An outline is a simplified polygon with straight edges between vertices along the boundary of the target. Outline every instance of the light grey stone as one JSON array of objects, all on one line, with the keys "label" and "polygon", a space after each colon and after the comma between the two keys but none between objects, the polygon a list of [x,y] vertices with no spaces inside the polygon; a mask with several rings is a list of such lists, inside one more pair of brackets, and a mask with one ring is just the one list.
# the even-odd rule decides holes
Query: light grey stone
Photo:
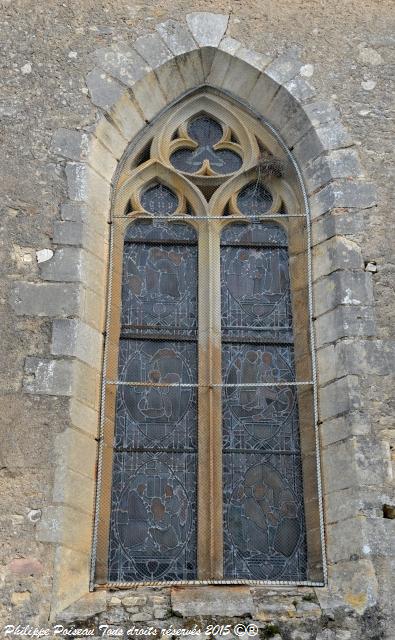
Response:
[{"label": "light grey stone", "polygon": [[259,75],[256,83],[248,98],[248,103],[260,113],[266,113],[276,93],[280,88],[280,84],[279,84],[265,73]]},{"label": "light grey stone", "polygon": [[313,281],[340,269],[349,270],[354,270],[363,269],[364,264],[361,249],[356,243],[346,238],[339,236],[335,236],[313,247]]},{"label": "light grey stone", "polygon": [[371,306],[340,306],[317,318],[314,323],[316,338],[316,342],[319,347],[332,342],[340,338],[357,336],[364,337],[374,336],[376,333],[376,328],[373,310]]},{"label": "light grey stone", "polygon": [[100,369],[102,361],[102,350],[103,336],[96,330],[81,321],[74,319],[58,319],[53,321],[52,330],[52,334],[51,353],[54,355],[73,356],[85,362],[95,369]]},{"label": "light grey stone", "polygon": [[111,48],[105,47],[95,51],[95,56],[98,66],[110,75],[114,77],[127,86],[132,88],[136,82],[142,78],[152,70],[144,59],[133,49],[122,43],[116,43]]},{"label": "light grey stone", "polygon": [[177,56],[176,62],[184,83],[186,89],[194,88],[205,81],[205,74],[202,63],[202,57],[199,49],[196,49],[188,53]]},{"label": "light grey stone", "polygon": [[191,617],[200,615],[211,616],[215,615],[226,616],[234,616],[253,615],[255,610],[249,587],[235,587],[207,586],[195,588],[187,587],[172,589],[171,594],[171,608],[175,614],[184,617]]},{"label": "light grey stone", "polygon": [[363,173],[358,154],[354,149],[339,149],[330,152],[324,156],[320,156],[314,160],[311,164],[306,166],[303,172],[303,176],[305,181],[308,192],[310,194],[328,183],[332,180],[342,178],[361,177]]},{"label": "light grey stone", "polygon": [[377,202],[377,196],[375,184],[358,181],[342,180],[337,180],[327,185],[313,196],[310,201],[311,215],[313,219],[325,213],[333,208],[356,208],[360,209],[373,207]]},{"label": "light grey stone", "polygon": [[223,51],[231,55],[234,55],[242,46],[241,42],[231,37],[227,36],[221,40],[221,41],[218,48]]},{"label": "light grey stone", "polygon": [[296,76],[284,84],[284,86],[291,96],[300,103],[302,103],[313,98],[316,92],[314,88],[310,83],[299,76]]},{"label": "light grey stone", "polygon": [[55,221],[54,225],[53,236],[53,242],[57,244],[71,245],[78,246],[82,246],[83,244],[84,225],[82,222],[66,221]]},{"label": "light grey stone", "polygon": [[185,92],[186,86],[184,83],[183,77],[180,72],[179,66],[174,58],[166,62],[155,72],[159,82],[160,88],[168,103],[172,102]]},{"label": "light grey stone", "polygon": [[148,74],[141,80],[134,85],[133,92],[137,104],[143,114],[146,121],[147,122],[151,121],[166,105],[166,99],[162,92],[157,78],[155,74],[152,72]]},{"label": "light grey stone", "polygon": [[260,52],[249,49],[244,47],[241,47],[236,50],[235,55],[238,58],[242,60],[260,71],[264,70],[268,66],[272,60],[272,58]]},{"label": "light grey stone", "polygon": [[352,209],[351,211],[338,209],[331,212],[330,215],[319,217],[313,220],[312,227],[312,244],[316,245],[336,235],[343,236],[352,236],[358,238],[364,232],[366,225],[365,219],[366,215],[365,210],[358,210]]},{"label": "light grey stone", "polygon": [[221,84],[221,88],[232,92],[239,97],[247,99],[257,82],[259,75],[259,70],[250,65],[247,65],[245,61],[237,58],[230,59],[230,63],[226,70],[224,78]]},{"label": "light grey stone", "polygon": [[25,361],[25,378],[23,387],[25,392],[35,394],[54,395],[71,396],[72,392],[72,361],[68,360],[47,360],[36,357],[27,357]]},{"label": "light grey stone", "polygon": [[340,305],[366,306],[373,303],[373,296],[371,274],[364,272],[340,271],[324,277],[313,285],[315,315],[318,316]]},{"label": "light grey stone", "polygon": [[110,193],[110,183],[84,163],[70,162],[65,167],[69,198],[74,201],[87,203],[92,211],[97,215],[103,213],[107,216],[109,215]]},{"label": "light grey stone", "polygon": [[195,40],[201,47],[206,46],[217,47],[226,31],[229,19],[229,15],[204,12],[194,12],[187,14],[186,19],[189,28]]},{"label": "light grey stone", "polygon": [[345,415],[324,421],[320,426],[320,440],[323,447],[333,444],[337,442],[349,439],[350,437],[364,435],[369,435],[371,431],[371,424],[367,414],[360,412],[350,412]]},{"label": "light grey stone", "polygon": [[60,209],[60,213],[62,220],[67,221],[78,223],[86,222],[89,214],[89,210],[87,205],[82,203],[67,202],[62,204]]},{"label": "light grey stone", "polygon": [[194,49],[196,49],[197,46],[189,31],[185,26],[174,20],[170,19],[155,26],[157,30],[172,53],[178,56]]},{"label": "light grey stone", "polygon": [[72,247],[65,248],[60,248],[56,250],[52,259],[40,265],[40,272],[43,279],[52,281],[71,282],[81,281],[82,273],[82,253],[80,248]]},{"label": "light grey stone", "polygon": [[109,112],[111,109],[118,101],[125,92],[125,88],[119,84],[114,78],[112,78],[101,69],[95,68],[90,72],[88,73],[86,82],[93,104]]},{"label": "light grey stone", "polygon": [[42,283],[38,284],[30,282],[19,282],[15,286],[11,294],[10,302],[17,315],[37,316],[46,317],[62,317],[76,314],[79,308],[80,294],[80,290],[78,284],[52,283]]},{"label": "light grey stone", "polygon": [[287,86],[282,86],[277,92],[270,104],[269,110],[271,123],[283,134],[285,130],[287,136],[285,139],[288,145],[290,143],[290,134],[295,132],[300,127],[309,127],[311,126],[304,112],[298,103],[290,94],[286,87]]},{"label": "light grey stone", "polygon": [[128,143],[128,141],[108,118],[102,118],[98,123],[88,128],[87,131],[91,132],[100,141],[103,146],[109,150],[113,157],[119,160],[123,154]]},{"label": "light grey stone", "polygon": [[82,621],[86,620],[106,610],[106,591],[102,590],[94,591],[87,594],[75,602],[60,613],[58,614],[57,619],[62,622],[71,623],[76,621],[74,620]]},{"label": "light grey stone", "polygon": [[362,375],[388,375],[391,371],[391,364],[394,358],[394,350],[393,345],[387,343],[379,340],[348,340],[346,339],[336,344],[329,345],[318,351],[318,358],[319,380],[321,385],[327,383],[331,380],[342,377],[348,374]]},{"label": "light grey stone", "polygon": [[353,143],[352,139],[347,131],[340,122],[333,121],[309,130],[295,145],[293,152],[300,165],[303,166],[312,161],[323,152],[335,149],[350,147]]},{"label": "light grey stone", "polygon": [[358,376],[347,376],[324,387],[319,389],[319,416],[321,421],[327,420],[349,411],[353,412],[363,410],[364,404],[360,388],[360,382]]},{"label": "light grey stone", "polygon": [[78,161],[82,160],[87,158],[89,150],[89,137],[86,133],[79,131],[62,128],[59,128],[54,135],[51,144],[51,148],[54,153],[68,159]]},{"label": "light grey stone", "polygon": [[338,111],[333,104],[328,102],[322,101],[317,101],[312,103],[306,104],[303,108],[309,118],[313,127],[319,127],[324,124],[335,121],[340,119],[340,115]]},{"label": "light grey stone", "polygon": [[46,249],[48,248],[36,251],[36,259],[38,264],[40,264],[49,260],[53,257],[54,253],[52,249]]},{"label": "light grey stone", "polygon": [[280,85],[283,85],[296,76],[299,72],[301,67],[301,63],[297,56],[292,56],[285,54],[274,59],[265,70],[265,74],[266,74]]},{"label": "light grey stone", "polygon": [[152,33],[140,37],[135,41],[134,46],[137,51],[140,55],[149,65],[153,70],[160,66],[173,57],[171,52],[164,43],[162,37],[157,33]]},{"label": "light grey stone", "polygon": [[222,87],[229,69],[233,61],[230,55],[224,51],[217,49],[215,53],[207,78],[207,82],[213,86]]}]

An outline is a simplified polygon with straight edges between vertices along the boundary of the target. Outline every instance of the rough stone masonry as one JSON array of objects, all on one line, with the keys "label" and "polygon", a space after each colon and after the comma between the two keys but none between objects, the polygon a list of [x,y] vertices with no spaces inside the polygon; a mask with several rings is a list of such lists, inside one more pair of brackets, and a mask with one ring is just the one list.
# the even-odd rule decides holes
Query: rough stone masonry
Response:
[{"label": "rough stone masonry", "polygon": [[[393,473],[394,420],[393,399],[394,324],[393,271],[393,183],[391,176],[393,120],[393,11],[390,1],[334,2],[267,0],[120,2],[2,0],[2,92],[0,108],[3,141],[1,197],[1,436],[0,467],[2,548],[0,625],[17,624],[45,627],[58,623],[73,628],[127,629],[134,625],[159,629],[198,628],[202,639],[208,624],[256,623],[260,637],[287,640],[354,640],[393,639],[394,508]],[[190,83],[193,74],[221,73],[221,56],[203,57],[198,70],[193,56],[174,75],[172,88],[164,82],[147,94],[136,89],[139,110],[126,95],[145,75],[176,56],[199,47],[218,48],[251,65],[254,76],[240,74],[241,65],[228,72],[251,101],[263,99],[257,72],[280,60],[271,73],[304,107],[310,127],[302,117],[291,126],[286,118],[280,125],[301,165],[313,212],[314,284],[320,391],[321,444],[327,463],[323,465],[329,573],[328,587],[168,587],[141,587],[131,590],[85,592],[80,580],[82,565],[88,573],[89,549],[77,548],[73,535],[84,515],[91,517],[95,478],[85,470],[85,459],[96,455],[97,413],[100,390],[100,371],[105,280],[99,276],[106,259],[106,224],[86,224],[109,196],[112,177],[126,144],[168,99],[167,93]],[[64,608],[55,606],[54,593],[70,592],[70,584],[77,597]],[[283,92],[265,97],[287,115]],[[67,456],[71,470],[66,484],[59,456]],[[60,571],[60,553],[68,568],[67,581]],[[87,194],[85,175],[95,175]],[[78,399],[75,389],[78,361]]]}]

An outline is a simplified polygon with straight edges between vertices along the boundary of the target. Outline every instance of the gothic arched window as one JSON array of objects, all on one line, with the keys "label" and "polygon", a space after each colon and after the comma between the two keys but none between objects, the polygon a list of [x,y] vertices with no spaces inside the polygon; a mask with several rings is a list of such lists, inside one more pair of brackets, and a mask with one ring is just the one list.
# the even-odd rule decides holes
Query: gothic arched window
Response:
[{"label": "gothic arched window", "polygon": [[146,131],[129,150],[119,170],[113,205],[109,305],[103,387],[100,497],[96,533],[96,582],[101,584],[200,581],[269,581],[302,582],[317,579],[321,561],[315,540],[319,530],[311,335],[309,321],[309,248],[307,220],[295,167],[275,134],[258,119],[228,99],[206,91],[186,98]]}]

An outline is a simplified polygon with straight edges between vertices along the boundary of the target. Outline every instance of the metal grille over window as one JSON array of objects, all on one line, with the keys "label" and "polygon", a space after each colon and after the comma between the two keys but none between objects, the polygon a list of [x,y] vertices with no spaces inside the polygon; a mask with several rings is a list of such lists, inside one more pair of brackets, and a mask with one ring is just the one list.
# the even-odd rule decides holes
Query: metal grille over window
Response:
[{"label": "metal grille over window", "polygon": [[123,161],[118,172],[111,223],[111,253],[98,472],[99,476],[92,585],[120,587],[142,584],[229,583],[321,585],[325,577],[322,509],[320,489],[312,310],[309,221],[296,165],[274,130],[225,98],[207,90],[186,98],[137,140]]}]

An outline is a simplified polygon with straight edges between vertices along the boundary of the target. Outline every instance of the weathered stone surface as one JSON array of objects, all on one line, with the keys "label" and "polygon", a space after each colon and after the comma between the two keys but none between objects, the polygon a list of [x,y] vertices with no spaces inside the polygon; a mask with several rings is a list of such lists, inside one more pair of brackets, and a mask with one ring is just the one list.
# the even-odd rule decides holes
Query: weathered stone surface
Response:
[{"label": "weathered stone surface", "polygon": [[221,41],[218,48],[223,51],[231,55],[234,55],[242,46],[241,42],[231,37],[227,36],[221,40]]},{"label": "weathered stone surface", "polygon": [[313,219],[336,207],[343,208],[369,208],[375,205],[377,201],[377,196],[375,186],[371,183],[367,183],[359,181],[340,180],[331,183],[312,196],[310,203],[311,214]]},{"label": "weathered stone surface", "polygon": [[354,209],[350,210],[335,209],[331,211],[330,215],[319,217],[314,219],[312,225],[312,244],[316,245],[334,236],[354,236],[355,239],[359,239],[364,231],[366,223],[367,211]]},{"label": "weathered stone surface", "polygon": [[102,348],[103,336],[92,328],[79,320],[63,319],[53,321],[53,325],[51,352],[55,355],[73,356],[78,358],[95,368],[100,369],[102,358]]},{"label": "weathered stone surface", "polygon": [[188,29],[180,23],[171,19],[159,24],[155,27],[171,52],[177,56],[196,48],[197,46]]},{"label": "weathered stone surface", "polygon": [[70,200],[81,202],[89,203],[90,208],[98,215],[108,215],[110,196],[110,183],[88,166],[82,163],[71,162],[66,165],[65,171],[68,187],[68,192]]},{"label": "weathered stone surface", "polygon": [[353,149],[341,149],[339,150],[334,150],[324,156],[319,156],[311,165],[306,167],[304,172],[304,176],[309,193],[312,193],[332,180],[342,178],[362,177],[362,169],[357,152]]},{"label": "weathered stone surface", "polygon": [[145,60],[134,50],[124,43],[118,43],[109,48],[105,47],[95,51],[95,56],[98,66],[110,75],[116,78],[121,82],[129,87],[133,87],[136,82],[144,77],[144,76],[152,70]]},{"label": "weathered stone surface", "polygon": [[86,620],[106,609],[106,591],[96,591],[87,594],[83,597],[79,599],[60,613],[58,615],[58,620],[65,622],[72,622],[77,619],[81,621]]},{"label": "weathered stone surface", "polygon": [[90,213],[87,205],[82,203],[68,202],[62,204],[60,208],[60,212],[62,220],[66,221],[70,221],[78,223],[81,223],[86,221],[89,214]]},{"label": "weathered stone surface", "polygon": [[86,81],[93,104],[107,111],[109,111],[117,102],[125,92],[125,88],[121,85],[113,78],[104,72],[102,69],[95,68],[88,73]]},{"label": "weathered stone surface", "polygon": [[373,303],[373,296],[371,274],[365,272],[351,271],[338,271],[323,278],[314,283],[313,287],[315,316],[318,316],[340,305],[366,306]]},{"label": "weathered stone surface", "polygon": [[391,372],[394,359],[394,351],[392,345],[381,341],[363,340],[357,340],[344,340],[334,345],[328,346],[318,351],[318,360],[320,380],[321,384],[325,384],[330,380],[342,377],[348,373],[358,375],[387,375]]},{"label": "weathered stone surface", "polygon": [[300,165],[304,166],[315,159],[319,155],[323,152],[335,149],[343,148],[351,146],[353,142],[351,137],[347,131],[340,122],[333,121],[322,125],[319,127],[309,130],[295,145],[293,152]]},{"label": "weathered stone surface", "polygon": [[150,74],[145,75],[143,79],[136,83],[133,88],[133,93],[137,104],[147,122],[153,119],[166,105],[166,100],[161,89],[157,77],[152,71]]},{"label": "weathered stone surface", "polygon": [[276,57],[273,61],[265,70],[265,74],[267,75],[280,85],[283,85],[296,76],[300,69],[301,65],[300,60],[298,60],[297,56],[283,55]]},{"label": "weathered stone surface", "polygon": [[317,318],[314,323],[316,335],[316,341],[318,347],[344,337],[358,336],[365,337],[374,336],[376,333],[376,325],[372,307],[363,306],[359,307],[351,306],[340,306]]},{"label": "weathered stone surface", "polygon": [[28,557],[24,558],[16,558],[10,561],[7,566],[7,569],[9,572],[18,576],[38,576],[42,574],[44,570],[42,563],[34,557]]},{"label": "weathered stone surface", "polygon": [[360,247],[354,242],[340,236],[337,236],[315,246],[313,250],[313,282],[321,277],[329,274],[340,269],[347,270],[355,270],[362,269],[364,265]]},{"label": "weathered stone surface", "polygon": [[364,410],[364,402],[360,390],[360,383],[358,377],[354,375],[349,375],[331,383],[324,387],[319,389],[319,415],[321,422],[349,411],[353,412]]},{"label": "weathered stone surface", "polygon": [[24,389],[26,393],[66,396],[70,396],[72,392],[72,362],[68,360],[44,360],[37,357],[27,357],[25,361],[25,369],[26,377],[24,383]]},{"label": "weathered stone surface", "polygon": [[163,64],[156,72],[160,88],[167,101],[170,103],[177,99],[181,95],[185,92],[186,86],[184,83],[183,77],[179,70],[179,66],[175,60],[171,59]]},{"label": "weathered stone surface", "polygon": [[[260,52],[254,51],[242,46],[237,48],[234,52],[230,51],[231,47],[229,40],[233,40],[231,38],[228,38],[228,52],[236,55],[236,57],[246,62],[253,67],[260,71],[264,70],[269,64],[272,60],[272,58]],[[233,45],[238,41],[233,41],[232,44]]]},{"label": "weathered stone surface", "polygon": [[152,69],[155,69],[160,66],[173,57],[171,52],[164,43],[162,37],[157,33],[153,33],[142,36],[135,41],[134,46],[139,55],[147,62]]},{"label": "weathered stone surface", "polygon": [[171,590],[171,605],[175,614],[183,617],[188,616],[208,615],[235,616],[252,615],[254,612],[254,604],[248,587],[240,587],[200,586],[196,588],[190,587],[176,587]]},{"label": "weathered stone surface", "polygon": [[27,282],[20,282],[15,285],[10,297],[10,302],[17,315],[57,317],[62,317],[76,314],[79,308],[80,292],[78,285],[74,284],[46,283],[39,284]]},{"label": "weathered stone surface", "polygon": [[316,92],[314,88],[310,83],[299,76],[296,76],[284,84],[284,86],[291,96],[300,103],[305,102],[313,98]]},{"label": "weathered stone surface", "polygon": [[371,423],[366,413],[350,412],[345,415],[325,421],[320,425],[320,438],[322,446],[326,446],[349,438],[353,436],[364,435],[369,435],[371,432]]},{"label": "weathered stone surface", "polygon": [[229,16],[221,14],[204,12],[195,12],[187,14],[186,19],[190,30],[197,43],[201,46],[217,46],[224,35],[228,24]]}]

